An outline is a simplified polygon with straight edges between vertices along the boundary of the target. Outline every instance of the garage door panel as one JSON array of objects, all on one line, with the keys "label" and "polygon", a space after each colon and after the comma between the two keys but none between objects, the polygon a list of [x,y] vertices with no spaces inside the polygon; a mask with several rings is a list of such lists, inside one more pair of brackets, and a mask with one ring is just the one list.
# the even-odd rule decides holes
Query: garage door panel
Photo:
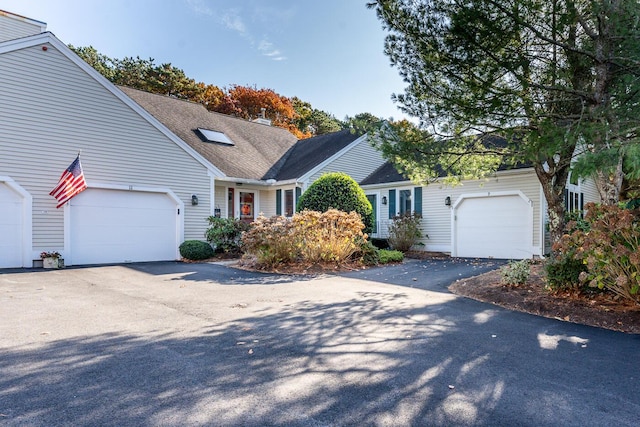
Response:
[{"label": "garage door panel", "polygon": [[124,191],[89,189],[72,200],[71,227],[71,241],[74,264],[112,263],[169,260],[176,259],[177,205],[167,194]]},{"label": "garage door panel", "polygon": [[456,208],[456,240],[457,256],[464,257],[520,258],[528,258],[531,254],[530,223],[531,211],[529,203],[517,195],[501,196],[470,198],[465,199]]},{"label": "garage door panel", "polygon": [[23,227],[23,198],[1,181],[0,184],[0,268],[22,267],[22,257],[23,239],[22,235]]}]

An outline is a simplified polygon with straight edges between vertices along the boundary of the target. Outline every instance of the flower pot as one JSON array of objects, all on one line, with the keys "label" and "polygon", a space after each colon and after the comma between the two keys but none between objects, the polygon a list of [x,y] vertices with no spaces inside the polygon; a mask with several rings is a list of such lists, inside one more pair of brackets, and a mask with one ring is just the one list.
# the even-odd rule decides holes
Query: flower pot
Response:
[{"label": "flower pot", "polygon": [[59,258],[51,257],[47,257],[43,258],[43,267],[46,269],[57,269],[60,267]]}]

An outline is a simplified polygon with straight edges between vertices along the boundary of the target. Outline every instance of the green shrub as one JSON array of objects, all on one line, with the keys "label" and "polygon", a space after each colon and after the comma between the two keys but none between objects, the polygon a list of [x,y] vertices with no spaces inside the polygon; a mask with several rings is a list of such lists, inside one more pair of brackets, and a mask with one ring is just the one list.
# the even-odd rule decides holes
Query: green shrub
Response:
[{"label": "green shrub", "polygon": [[358,247],[357,251],[353,255],[354,258],[360,260],[362,264],[370,266],[379,264],[380,262],[379,250],[371,241],[365,240],[363,237],[358,243]]},{"label": "green shrub", "polygon": [[581,273],[586,272],[586,267],[582,261],[574,258],[573,252],[568,254],[561,254],[549,260],[545,266],[547,285],[551,290],[559,290],[575,288],[580,286],[579,278]]},{"label": "green shrub", "polygon": [[403,252],[407,252],[415,245],[416,245],[423,236],[420,226],[422,217],[420,214],[414,213],[406,213],[395,217],[389,227],[389,235],[388,242],[391,248]]},{"label": "green shrub", "polygon": [[399,262],[403,261],[404,257],[403,252],[395,250],[380,249],[378,252],[380,260],[380,264],[385,264],[395,262]]},{"label": "green shrub", "polygon": [[500,271],[502,283],[508,285],[521,285],[526,283],[530,275],[531,270],[529,260],[525,260],[515,261],[511,261],[505,266],[501,267]]},{"label": "green shrub", "polygon": [[355,212],[359,214],[365,227],[363,232],[370,233],[373,228],[373,209],[364,192],[354,179],[344,173],[335,172],[324,174],[311,185],[300,197],[297,204],[297,211],[309,210],[312,211],[325,212],[332,208],[345,212]]},{"label": "green shrub", "polygon": [[234,218],[220,218],[212,216],[207,218],[210,227],[206,230],[205,235],[207,241],[214,245],[216,251],[221,252],[240,252],[240,241],[242,233],[249,229],[249,225],[246,223]]},{"label": "green shrub", "polygon": [[201,241],[197,240],[185,240],[179,247],[179,251],[182,257],[189,260],[200,260],[210,258],[214,255],[214,251],[211,246],[211,245],[206,242]]}]

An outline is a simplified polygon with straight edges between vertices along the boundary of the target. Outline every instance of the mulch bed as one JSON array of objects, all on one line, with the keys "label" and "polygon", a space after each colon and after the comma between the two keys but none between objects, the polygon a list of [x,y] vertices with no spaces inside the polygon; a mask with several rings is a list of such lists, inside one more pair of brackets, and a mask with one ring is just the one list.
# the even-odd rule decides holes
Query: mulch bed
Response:
[{"label": "mulch bed", "polygon": [[570,322],[630,333],[640,334],[640,305],[625,301],[615,299],[609,294],[601,292],[584,293],[576,290],[553,293],[545,288],[544,271],[543,265],[539,263],[532,266],[532,274],[525,285],[511,286],[502,284],[499,270],[492,271],[472,278],[460,280],[450,285],[449,290],[455,294],[490,303],[509,309]]}]

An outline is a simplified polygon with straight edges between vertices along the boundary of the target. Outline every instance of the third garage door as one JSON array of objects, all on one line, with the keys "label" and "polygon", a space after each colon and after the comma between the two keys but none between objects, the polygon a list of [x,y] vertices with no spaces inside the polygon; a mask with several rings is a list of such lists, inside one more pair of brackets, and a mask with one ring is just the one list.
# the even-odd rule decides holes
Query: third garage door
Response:
[{"label": "third garage door", "polygon": [[456,257],[472,257],[514,259],[522,259],[531,257],[532,235],[532,209],[530,203],[518,195],[505,195],[501,196],[475,197],[467,197],[457,204],[454,216]]}]

